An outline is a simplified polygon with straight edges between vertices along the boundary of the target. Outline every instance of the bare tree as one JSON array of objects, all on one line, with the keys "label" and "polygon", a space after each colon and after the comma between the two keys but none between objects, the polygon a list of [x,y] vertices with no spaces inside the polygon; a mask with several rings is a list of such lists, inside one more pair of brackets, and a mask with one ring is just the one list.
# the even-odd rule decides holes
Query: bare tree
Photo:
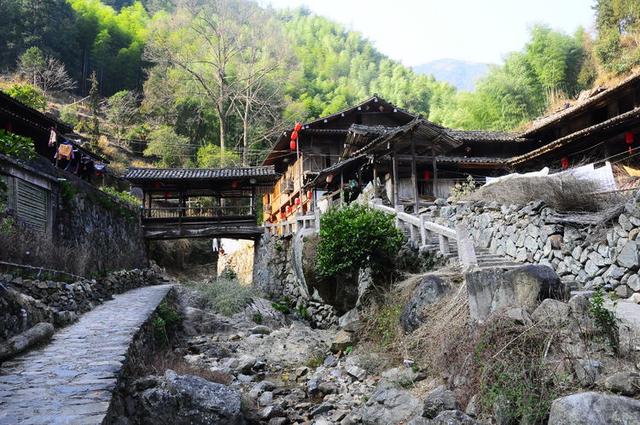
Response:
[{"label": "bare tree", "polygon": [[32,47],[25,52],[18,60],[18,73],[29,80],[46,94],[60,92],[70,91],[76,88],[76,82],[69,76],[63,63],[57,59],[52,57],[45,57],[41,50],[36,47]]},{"label": "bare tree", "polygon": [[[228,118],[234,111],[234,107],[237,97],[237,83],[233,66],[246,40],[242,33],[242,23],[247,21],[254,8],[249,4],[233,0],[212,0],[205,3],[187,0],[167,24],[168,28],[156,28],[152,31],[145,53],[145,58],[158,64],[170,65],[186,73],[209,99],[213,99],[215,111],[219,124],[219,135],[222,157],[227,146],[228,128]],[[179,31],[182,37],[178,41],[168,30]]]}]

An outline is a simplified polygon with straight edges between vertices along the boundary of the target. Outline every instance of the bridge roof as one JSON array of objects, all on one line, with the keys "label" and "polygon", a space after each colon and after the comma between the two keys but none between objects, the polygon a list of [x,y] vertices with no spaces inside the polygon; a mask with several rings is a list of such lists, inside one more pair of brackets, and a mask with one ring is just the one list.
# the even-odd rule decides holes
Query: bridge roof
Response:
[{"label": "bridge roof", "polygon": [[266,182],[271,183],[278,177],[273,166],[260,166],[256,167],[212,168],[202,169],[156,168],[129,168],[125,173],[124,178],[135,184],[140,184],[160,182],[182,182],[186,183],[193,182],[207,182],[224,181],[249,179],[253,178],[262,183]]}]

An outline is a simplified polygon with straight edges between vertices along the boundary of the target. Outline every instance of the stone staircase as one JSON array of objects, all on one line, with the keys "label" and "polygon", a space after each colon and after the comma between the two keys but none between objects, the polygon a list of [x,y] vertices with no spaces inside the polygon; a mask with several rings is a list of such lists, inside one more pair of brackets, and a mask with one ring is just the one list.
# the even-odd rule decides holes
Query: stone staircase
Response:
[{"label": "stone staircase", "polygon": [[[492,253],[489,249],[476,247],[475,250],[476,257],[479,269],[496,268],[503,268],[507,269],[519,267],[525,265],[505,256]],[[452,262],[456,262],[458,258],[457,249],[457,244],[453,241],[449,243],[449,254],[445,256]],[[429,251],[438,251],[440,247],[438,239],[434,237],[424,248]]]}]

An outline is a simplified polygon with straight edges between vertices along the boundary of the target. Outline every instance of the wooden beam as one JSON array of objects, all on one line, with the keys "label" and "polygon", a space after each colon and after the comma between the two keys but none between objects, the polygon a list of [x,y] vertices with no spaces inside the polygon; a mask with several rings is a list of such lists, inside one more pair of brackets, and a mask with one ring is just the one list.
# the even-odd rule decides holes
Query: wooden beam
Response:
[{"label": "wooden beam", "polygon": [[433,178],[433,194],[434,198],[437,198],[436,192],[437,184],[437,164],[436,159],[435,152],[432,152],[432,158]]}]

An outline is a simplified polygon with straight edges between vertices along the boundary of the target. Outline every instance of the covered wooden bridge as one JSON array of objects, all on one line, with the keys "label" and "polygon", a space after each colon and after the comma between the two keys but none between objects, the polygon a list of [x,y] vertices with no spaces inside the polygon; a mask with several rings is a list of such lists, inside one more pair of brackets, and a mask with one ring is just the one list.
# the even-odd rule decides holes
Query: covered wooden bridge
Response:
[{"label": "covered wooden bridge", "polygon": [[257,209],[256,201],[260,195],[270,190],[278,176],[272,166],[211,169],[167,169],[133,168],[128,169],[124,177],[133,185],[132,191],[143,198],[141,213],[145,239],[150,240],[161,240],[187,238],[213,238],[254,239],[260,236],[265,230],[257,224]]}]

